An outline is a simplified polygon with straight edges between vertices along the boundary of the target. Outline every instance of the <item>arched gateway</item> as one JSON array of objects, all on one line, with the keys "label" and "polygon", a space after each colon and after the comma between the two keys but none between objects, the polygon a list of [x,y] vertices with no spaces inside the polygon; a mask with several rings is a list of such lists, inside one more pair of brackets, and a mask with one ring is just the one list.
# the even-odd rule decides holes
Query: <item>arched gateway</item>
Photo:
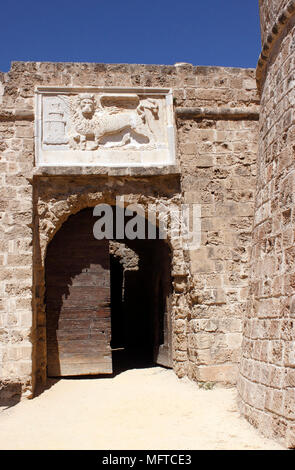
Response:
[{"label": "arched gateway", "polygon": [[86,208],[68,218],[54,237],[48,246],[45,264],[45,286],[47,359],[47,373],[49,377],[106,374],[112,373],[114,369],[157,363],[172,367],[171,348],[171,267],[170,250],[167,243],[160,239],[129,240],[126,238],[118,240],[96,239],[93,233],[93,227],[96,220],[92,208]]},{"label": "arched gateway", "polygon": [[[259,111],[253,70],[193,66],[182,63],[171,66],[121,64],[13,63],[10,71],[0,76],[1,176],[4,187],[1,199],[0,282],[0,404],[23,397],[32,397],[44,389],[48,374],[95,373],[119,362],[137,361],[141,356],[158,363],[171,365],[179,377],[187,377],[202,384],[213,383],[236,384],[241,348],[243,318],[247,309],[254,191],[256,186],[256,148]],[[135,204],[143,206],[146,214],[155,205],[160,218],[167,221],[167,212],[171,213],[168,240],[131,240],[112,238],[105,245],[93,239],[96,249],[87,251],[88,244],[80,242],[83,225],[77,221],[77,230],[68,230],[73,220],[81,221],[82,211],[91,211],[99,204],[117,205],[117,199],[123,199],[124,207]],[[177,227],[179,219],[185,219],[189,237],[181,236]],[[79,310],[82,317],[77,322],[70,315]]]}]

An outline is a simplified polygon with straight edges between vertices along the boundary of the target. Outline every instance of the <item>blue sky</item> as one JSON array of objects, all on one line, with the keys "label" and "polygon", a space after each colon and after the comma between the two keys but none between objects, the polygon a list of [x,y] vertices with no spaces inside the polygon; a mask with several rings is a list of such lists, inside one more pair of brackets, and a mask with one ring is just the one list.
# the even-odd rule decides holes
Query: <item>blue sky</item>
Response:
[{"label": "blue sky", "polygon": [[214,65],[244,67],[255,67],[260,53],[260,38],[258,0],[93,0],[20,0],[3,0],[1,7],[0,50],[0,71],[9,71],[11,61],[17,60],[32,61],[65,61],[119,63],[171,64],[178,62],[187,62],[197,65]]}]

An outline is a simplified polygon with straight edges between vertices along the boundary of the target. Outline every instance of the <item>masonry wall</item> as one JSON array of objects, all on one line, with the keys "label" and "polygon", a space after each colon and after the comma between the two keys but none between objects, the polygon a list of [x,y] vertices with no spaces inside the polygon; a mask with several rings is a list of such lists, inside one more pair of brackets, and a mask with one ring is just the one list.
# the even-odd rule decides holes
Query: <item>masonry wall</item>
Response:
[{"label": "masonry wall", "polygon": [[[174,370],[180,377],[186,375],[199,382],[216,382],[235,384],[237,377],[237,366],[240,360],[242,320],[248,295],[249,255],[250,250],[256,168],[257,116],[259,103],[253,70],[231,69],[214,67],[126,65],[55,63],[19,63],[15,62],[8,73],[0,75],[0,136],[0,164],[2,188],[0,203],[1,228],[0,241],[0,290],[1,294],[0,327],[0,374],[3,400],[12,396],[31,396],[38,382],[46,379],[46,360],[44,344],[45,318],[43,301],[42,266],[47,244],[55,232],[69,215],[84,207],[95,205],[96,201],[113,201],[107,190],[112,179],[114,197],[120,188],[148,203],[159,197],[172,201],[200,204],[202,213],[202,240],[200,249],[190,251],[178,246],[173,247],[173,285],[174,289],[173,312],[173,358]],[[38,173],[34,175],[34,89],[36,85],[87,86],[116,86],[169,87],[173,88],[177,134],[177,152],[180,171],[179,175],[140,173],[134,178],[128,172],[112,176],[87,173],[82,175],[74,171],[62,176]],[[197,107],[197,114],[186,112]]]},{"label": "masonry wall", "polygon": [[262,44],[266,41],[268,35],[271,31],[275,23],[283,12],[286,7],[290,4],[290,0],[259,0],[260,22],[261,26]]},{"label": "masonry wall", "polygon": [[[239,389],[242,411],[247,418],[266,435],[276,438],[289,447],[295,447],[295,343],[294,292],[295,286],[294,215],[295,165],[294,160],[295,138],[295,126],[294,103],[295,94],[294,67],[295,22],[293,15],[278,36],[274,38],[269,57],[264,64],[264,73],[259,83],[261,90],[260,134],[258,158],[257,192],[256,196],[253,238],[251,280],[250,284],[251,294],[244,327],[243,356],[241,363],[241,376],[239,380]],[[270,30],[275,14],[282,13],[278,6],[285,6],[286,2],[259,2],[262,10],[262,30]]]},{"label": "masonry wall", "polygon": [[[237,375],[237,367],[240,360],[242,322],[248,296],[249,259],[251,243],[253,204],[256,178],[257,129],[257,122],[252,120],[198,119],[185,120],[179,119],[178,124],[179,153],[182,177],[182,188],[185,202],[201,204],[201,229],[202,233],[201,248],[189,252],[191,278],[190,311],[188,315],[186,345],[188,352],[188,376],[198,382],[222,382],[228,384],[235,384]],[[247,106],[249,102],[257,103],[256,86],[252,71],[241,71],[225,74],[223,69],[219,72],[208,70],[205,76],[200,78],[200,83],[209,88],[195,90],[195,104],[204,106],[204,97],[207,97],[207,104],[212,107],[222,103],[231,106]]]},{"label": "masonry wall", "polygon": [[[4,404],[19,400],[21,393],[25,396],[30,396],[32,392],[32,281],[33,272],[32,257],[32,211],[33,205],[32,186],[29,180],[32,176],[34,160],[34,122],[21,118],[15,121],[9,110],[0,121],[0,165],[1,171],[0,222],[1,227],[0,232],[0,299],[0,388],[1,402]],[[23,109],[33,110],[33,103],[32,92],[24,87],[19,94],[16,85],[17,77],[13,81],[13,85],[6,74],[1,74],[0,101],[3,110],[8,109],[12,110],[19,106]]]}]

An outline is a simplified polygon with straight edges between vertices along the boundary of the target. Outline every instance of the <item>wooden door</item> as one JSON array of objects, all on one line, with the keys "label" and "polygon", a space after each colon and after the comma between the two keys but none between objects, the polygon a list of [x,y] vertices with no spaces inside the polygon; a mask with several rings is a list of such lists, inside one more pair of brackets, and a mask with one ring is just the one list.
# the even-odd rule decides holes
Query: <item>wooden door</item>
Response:
[{"label": "wooden door", "polygon": [[167,243],[157,244],[155,252],[156,254],[155,279],[154,283],[155,287],[154,292],[154,316],[155,320],[154,335],[154,363],[168,367],[172,367],[173,363],[172,358],[172,325],[171,312],[172,308],[171,303],[172,290],[171,269],[171,254],[170,249]]},{"label": "wooden door", "polygon": [[155,310],[156,322],[156,326],[154,334],[154,362],[159,365],[162,365],[171,369],[172,365],[172,353],[171,349],[172,337],[172,333],[170,309],[171,309],[169,292],[167,289],[167,285],[160,280],[157,287],[156,294],[157,304]]},{"label": "wooden door", "polygon": [[48,248],[46,260],[46,304],[47,338],[47,355],[48,377],[112,373],[112,357],[110,345],[111,335],[110,284],[109,248],[107,240],[97,241],[93,235],[93,225],[95,221],[92,209],[86,209],[68,219],[55,236]]}]

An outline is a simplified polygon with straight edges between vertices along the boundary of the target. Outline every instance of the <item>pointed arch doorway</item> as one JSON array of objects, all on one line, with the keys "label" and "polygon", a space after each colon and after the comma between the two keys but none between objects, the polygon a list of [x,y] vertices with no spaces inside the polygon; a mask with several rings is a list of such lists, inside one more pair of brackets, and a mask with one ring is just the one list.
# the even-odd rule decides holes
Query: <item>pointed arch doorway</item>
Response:
[{"label": "pointed arch doorway", "polygon": [[[171,348],[171,327],[170,304],[171,287],[170,270],[170,249],[164,240],[148,240],[120,241],[127,251],[127,258],[123,254],[115,256],[108,240],[96,240],[93,235],[93,208],[87,208],[68,218],[48,246],[45,265],[46,303],[47,371],[48,377],[112,374],[114,364],[116,369],[138,367],[141,361],[172,367]],[[134,253],[138,263],[131,268],[124,264],[126,259],[130,261],[130,252]]]}]

